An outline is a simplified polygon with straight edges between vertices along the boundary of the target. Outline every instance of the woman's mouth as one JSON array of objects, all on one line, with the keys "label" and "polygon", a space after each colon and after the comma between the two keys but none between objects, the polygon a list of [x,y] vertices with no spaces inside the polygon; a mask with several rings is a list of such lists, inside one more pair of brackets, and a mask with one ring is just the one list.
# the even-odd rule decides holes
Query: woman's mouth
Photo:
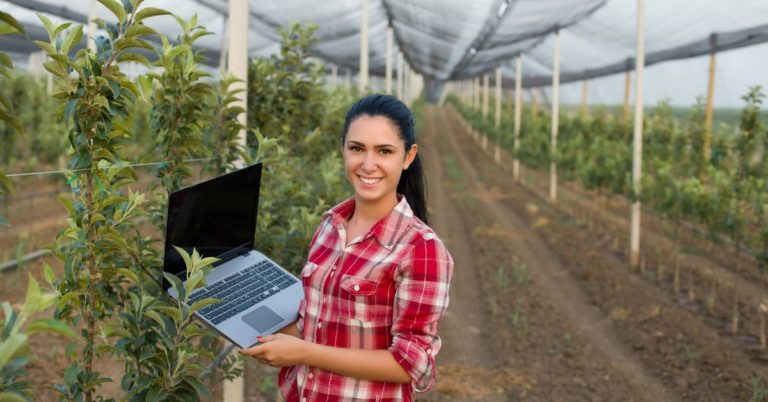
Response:
[{"label": "woman's mouth", "polygon": [[383,179],[381,178],[373,178],[365,177],[358,175],[358,177],[364,184],[369,185],[373,185],[377,183]]}]

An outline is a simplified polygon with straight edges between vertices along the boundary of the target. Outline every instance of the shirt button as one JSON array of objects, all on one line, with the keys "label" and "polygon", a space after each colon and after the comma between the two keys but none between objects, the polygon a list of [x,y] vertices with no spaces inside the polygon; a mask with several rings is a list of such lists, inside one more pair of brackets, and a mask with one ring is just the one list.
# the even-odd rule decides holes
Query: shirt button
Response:
[{"label": "shirt button", "polygon": [[311,380],[312,380],[314,376],[313,377],[313,373],[309,373],[308,375],[308,379]]},{"label": "shirt button", "polygon": [[431,356],[432,354],[432,349],[430,348],[429,347],[426,351],[427,354]]},{"label": "shirt button", "polygon": [[356,291],[359,291],[360,290],[360,286],[358,285],[354,285],[353,289]]},{"label": "shirt button", "polygon": [[319,327],[317,328],[322,328],[322,321],[319,321],[317,326]]},{"label": "shirt button", "polygon": [[307,402],[307,398],[305,397],[304,397],[300,400],[303,402]]}]

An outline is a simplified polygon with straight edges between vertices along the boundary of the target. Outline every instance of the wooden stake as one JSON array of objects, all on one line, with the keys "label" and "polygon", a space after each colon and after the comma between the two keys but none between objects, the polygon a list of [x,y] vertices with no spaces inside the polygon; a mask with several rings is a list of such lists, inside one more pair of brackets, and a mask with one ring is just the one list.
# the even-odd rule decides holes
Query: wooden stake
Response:
[{"label": "wooden stake", "polygon": [[694,276],[693,267],[689,266],[688,273],[688,277],[689,281],[688,286],[688,298],[689,302],[693,302],[695,301],[694,280]]},{"label": "wooden stake", "polygon": [[393,59],[393,28],[389,26],[386,33],[386,44],[385,67],[385,94],[392,94],[392,81]]},{"label": "wooden stake", "polygon": [[[634,119],[632,172],[633,190],[634,194],[641,194],[642,166],[643,109],[643,82],[645,58],[644,41],[645,19],[645,0],[637,0],[637,29],[636,72],[635,113]],[[630,264],[635,268],[639,262],[640,240],[640,232],[641,204],[639,200],[634,200],[631,206],[630,239]]]},{"label": "wooden stake", "polygon": [[627,69],[625,73],[625,78],[624,97],[622,113],[622,118],[625,123],[628,123],[629,119],[629,103],[631,84],[631,70]]},{"label": "wooden stake", "polygon": [[501,136],[499,132],[501,121],[501,114],[502,92],[502,74],[501,69],[502,68],[498,67],[495,72],[495,127],[497,130],[497,135],[495,139],[495,148],[494,159],[497,164],[500,163],[500,148]]},{"label": "wooden stake", "polygon": [[703,145],[703,156],[705,161],[709,161],[711,153],[711,142],[713,118],[713,108],[714,86],[716,63],[716,48],[717,34],[714,33],[710,35],[710,42],[711,48],[709,69],[708,86],[705,116],[705,129]]},{"label": "wooden stake", "polygon": [[[554,56],[552,82],[552,100],[551,123],[551,141],[550,146],[551,154],[555,155],[557,148],[557,140],[559,121],[559,105],[560,57],[560,35],[558,30],[555,34]],[[554,160],[550,162],[550,185],[549,198],[552,203],[557,202],[557,166]]]},{"label": "wooden stake", "polygon": [[733,292],[733,308],[732,312],[731,331],[732,334],[737,334],[739,325],[739,314],[738,297],[736,289],[734,287]]},{"label": "wooden stake", "polygon": [[583,80],[582,88],[581,101],[580,113],[582,117],[586,117],[588,114],[587,100],[588,98],[588,80],[584,79],[586,80]]},{"label": "wooden stake", "polygon": [[368,29],[369,23],[368,0],[361,0],[360,40],[359,66],[358,79],[358,96],[363,96],[369,85],[369,58]]},{"label": "wooden stake", "polygon": [[514,181],[519,181],[519,173],[520,169],[518,157],[516,156],[520,145],[520,134],[522,111],[522,84],[521,86],[522,78],[521,76],[522,72],[522,61],[519,55],[516,60],[515,87],[515,101],[514,124],[514,151],[513,174]]}]

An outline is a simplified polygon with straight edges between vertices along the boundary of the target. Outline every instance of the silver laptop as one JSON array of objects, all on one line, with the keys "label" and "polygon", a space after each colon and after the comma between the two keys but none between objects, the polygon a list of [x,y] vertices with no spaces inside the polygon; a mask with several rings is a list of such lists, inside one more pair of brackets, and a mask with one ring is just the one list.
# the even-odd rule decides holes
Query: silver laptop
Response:
[{"label": "silver laptop", "polygon": [[[197,290],[190,295],[190,303],[206,298],[215,298],[223,301],[200,309],[196,314],[203,322],[216,330],[223,336],[241,348],[247,348],[257,343],[256,336],[272,334],[297,319],[299,303],[304,298],[301,281],[254,248],[257,212],[262,167],[259,163],[171,193],[169,197],[164,256],[164,271],[185,280],[186,268],[183,259],[173,246],[177,246],[191,253],[194,247],[203,257],[213,256],[221,259],[206,277],[206,287]],[[164,281],[165,290],[176,299],[177,294],[168,281]]]}]

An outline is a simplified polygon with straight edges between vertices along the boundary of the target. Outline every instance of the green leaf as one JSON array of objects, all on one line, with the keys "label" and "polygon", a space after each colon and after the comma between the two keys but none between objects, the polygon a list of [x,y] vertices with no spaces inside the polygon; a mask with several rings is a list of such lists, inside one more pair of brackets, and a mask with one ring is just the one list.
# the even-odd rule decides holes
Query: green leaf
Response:
[{"label": "green leaf", "polygon": [[138,63],[150,68],[152,66],[150,61],[144,56],[140,54],[136,53],[124,53],[119,56],[117,60],[119,63],[124,62],[129,62],[129,61]]},{"label": "green leaf", "polygon": [[9,393],[0,393],[0,402],[28,402],[27,399],[26,399],[21,396],[17,394]]},{"label": "green leaf", "polygon": [[83,25],[79,25],[69,31],[65,37],[62,44],[61,49],[61,53],[68,54],[71,48],[79,43],[82,38],[83,32]]},{"label": "green leaf", "polygon": [[5,189],[10,194],[14,193],[13,192],[13,187],[12,183],[8,177],[2,172],[0,170],[0,190]]},{"label": "green leaf", "polygon": [[182,321],[182,317],[181,312],[178,308],[170,306],[157,306],[154,310],[161,312],[170,317],[174,320],[174,322],[178,323]]},{"label": "green leaf", "polygon": [[157,386],[152,386],[147,393],[145,401],[148,402],[157,402],[165,400],[168,395],[161,387]]},{"label": "green leaf", "polygon": [[[174,247],[181,256],[185,264],[187,271],[190,271],[194,266],[194,265],[190,256],[184,249],[176,246],[174,246]],[[193,254],[195,252],[194,248],[193,250]]]},{"label": "green leaf", "polygon": [[14,28],[17,32],[21,33],[25,33],[25,30],[23,26],[12,16],[8,13],[1,11],[0,12],[0,21],[2,21]]},{"label": "green leaf", "polygon": [[141,24],[137,24],[131,26],[126,32],[124,36],[129,38],[134,37],[146,36],[151,35],[157,35],[157,32],[153,29],[145,25]]},{"label": "green leaf", "polygon": [[38,18],[39,18],[43,25],[46,31],[49,35],[50,40],[52,43],[54,36],[55,38],[54,31],[55,28],[53,23],[49,18],[42,14],[38,13],[37,14]]},{"label": "green leaf", "polygon": [[55,275],[53,270],[48,263],[43,263],[43,268],[44,276],[47,282],[50,286],[53,286],[53,282],[55,281]]},{"label": "green leaf", "polygon": [[49,55],[57,53],[56,49],[49,43],[41,41],[33,41],[34,45],[35,44],[43,50]]},{"label": "green leaf", "polygon": [[27,334],[33,334],[39,332],[57,333],[72,338],[76,336],[74,332],[64,322],[54,319],[38,319],[29,324],[26,328]]},{"label": "green leaf", "polygon": [[152,7],[148,7],[138,11],[135,17],[135,22],[139,22],[147,18],[164,15],[171,15],[171,13],[165,10],[157,8]]},{"label": "green leaf", "polygon": [[116,16],[118,20],[121,24],[125,21],[126,17],[126,13],[121,4],[114,0],[97,0],[112,12]]},{"label": "green leaf", "polygon": [[203,397],[207,399],[211,399],[211,394],[209,389],[201,381],[196,378],[192,377],[187,377],[184,381],[193,387],[198,395]]},{"label": "green leaf", "polygon": [[222,301],[223,300],[212,298],[204,298],[206,299],[199,300],[192,304],[190,308],[192,312],[194,312],[213,304],[221,303]]},{"label": "green leaf", "polygon": [[27,336],[23,334],[17,333],[11,335],[0,343],[0,367],[4,366],[18,353],[27,342]]}]

